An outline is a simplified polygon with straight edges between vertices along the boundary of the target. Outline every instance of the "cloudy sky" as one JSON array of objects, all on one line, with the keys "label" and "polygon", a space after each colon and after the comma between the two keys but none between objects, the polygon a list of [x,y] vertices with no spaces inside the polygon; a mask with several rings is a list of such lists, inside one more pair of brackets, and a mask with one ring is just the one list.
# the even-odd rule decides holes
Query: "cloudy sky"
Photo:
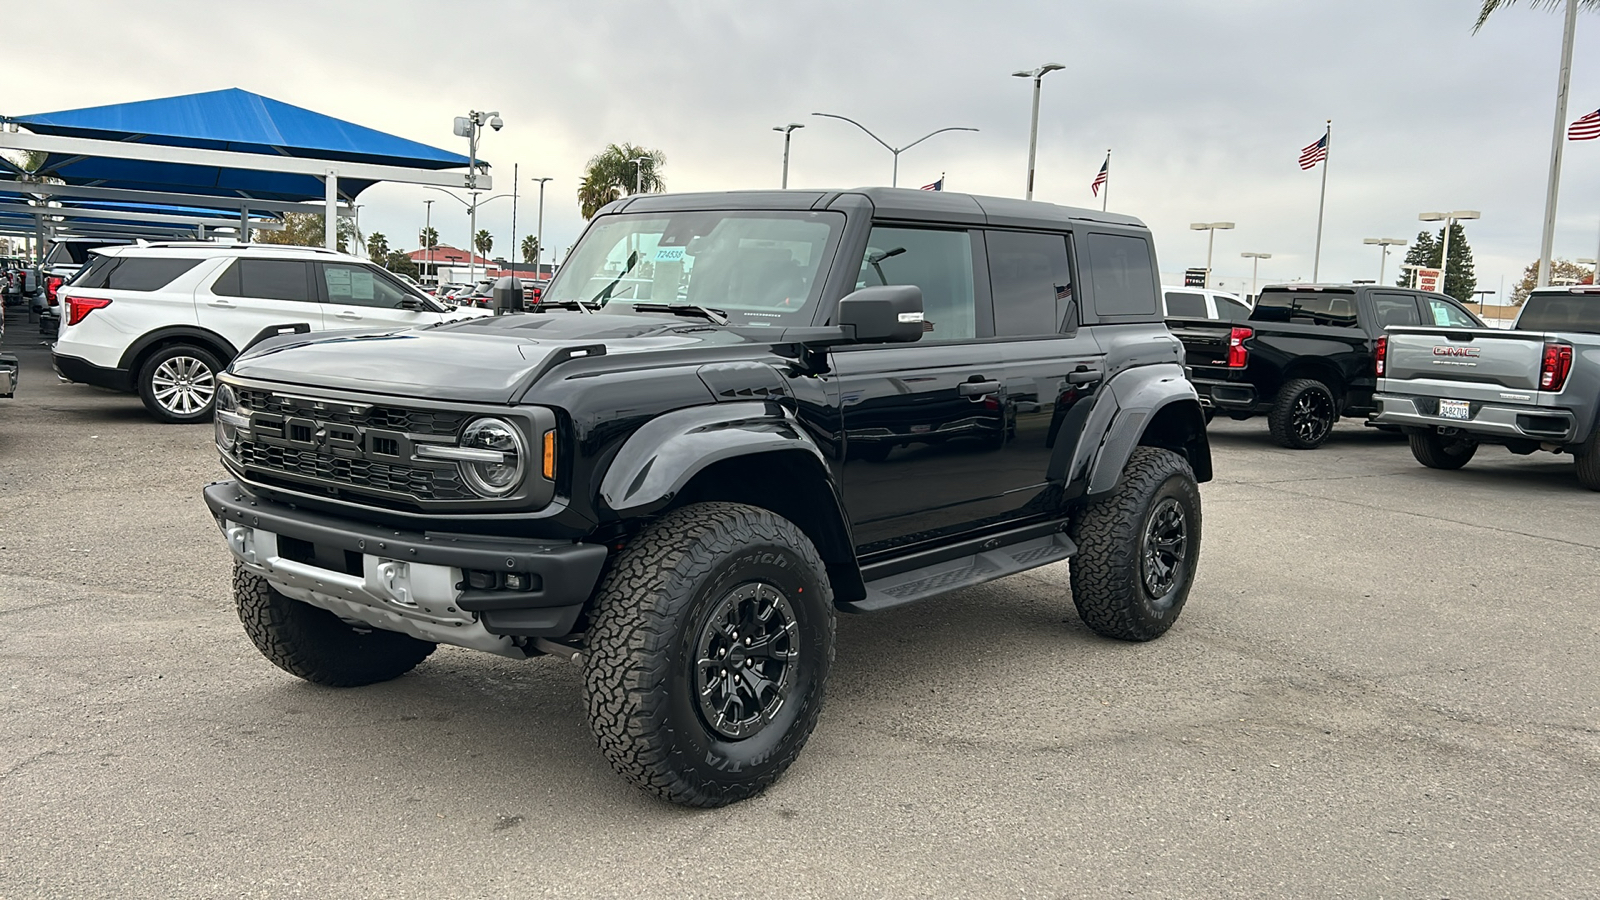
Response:
[{"label": "cloudy sky", "polygon": [[[1053,61],[1067,68],[1045,78],[1036,199],[1098,208],[1088,186],[1108,147],[1113,149],[1112,209],[1141,217],[1153,228],[1164,273],[1205,264],[1206,237],[1187,228],[1194,221],[1234,221],[1238,229],[1218,234],[1214,268],[1229,287],[1250,277],[1240,250],[1271,252],[1262,280],[1310,279],[1320,174],[1297,168],[1298,151],[1334,122],[1322,279],[1376,278],[1378,255],[1362,238],[1415,236],[1421,210],[1481,209],[1483,220],[1468,225],[1482,289],[1508,289],[1538,250],[1561,35],[1559,14],[1514,6],[1471,35],[1479,0],[1344,0],[1328,3],[1069,0],[736,2],[732,0],[501,2],[100,2],[76,1],[71,14],[92,26],[65,56],[57,40],[8,41],[0,74],[0,113],[25,115],[236,86],[423,142],[466,152],[450,121],[470,108],[499,110],[507,126],[482,142],[500,191],[509,191],[513,162],[524,176],[517,232],[528,234],[536,211],[526,178],[547,174],[546,244],[564,249],[582,229],[574,193],[585,159],[609,142],[632,141],[664,152],[667,185],[675,191],[776,187],[783,140],[771,127],[796,121],[790,187],[844,187],[889,183],[891,155],[845,122],[811,117],[812,111],[850,115],[896,146],[946,125],[981,129],[940,135],[901,155],[901,186],[918,186],[945,175],[948,189],[1020,197],[1024,185],[1031,85],[1009,73]],[[1600,246],[1600,141],[1568,144],[1555,247],[1558,257],[1593,257]],[[428,190],[384,184],[362,194],[362,226],[414,247]],[[1580,17],[1568,120],[1600,106],[1600,15]],[[466,242],[464,209],[440,197],[433,220],[447,244]],[[512,211],[509,198],[483,207],[479,221],[508,249]]]}]

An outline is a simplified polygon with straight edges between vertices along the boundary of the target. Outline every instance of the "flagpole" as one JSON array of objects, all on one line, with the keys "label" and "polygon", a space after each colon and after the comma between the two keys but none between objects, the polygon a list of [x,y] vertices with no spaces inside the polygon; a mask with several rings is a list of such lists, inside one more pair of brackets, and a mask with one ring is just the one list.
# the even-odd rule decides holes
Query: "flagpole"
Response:
[{"label": "flagpole", "polygon": [[1323,169],[1316,238],[1314,257],[1313,283],[1317,283],[1319,279],[1320,265],[1320,249],[1322,240],[1326,193],[1327,175],[1331,157],[1331,120],[1327,120],[1324,140],[1326,144],[1322,161]]},{"label": "flagpole", "polygon": [[1567,4],[1558,89],[1541,243],[1540,256],[1536,285],[1542,288],[1549,283],[1557,202],[1559,190],[1563,146],[1577,7],[1577,0],[1568,0]]},{"label": "flagpole", "polygon": [[1110,171],[1109,164],[1111,156],[1111,150],[1109,147],[1105,164],[1106,168],[1106,181],[1104,187],[1104,193],[1102,197],[1102,212],[1107,211],[1109,195]]}]

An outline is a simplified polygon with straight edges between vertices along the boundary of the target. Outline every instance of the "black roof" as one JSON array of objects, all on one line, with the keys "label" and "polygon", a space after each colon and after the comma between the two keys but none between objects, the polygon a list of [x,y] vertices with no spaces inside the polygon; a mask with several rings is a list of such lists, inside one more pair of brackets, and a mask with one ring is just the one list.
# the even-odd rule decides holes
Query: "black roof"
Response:
[{"label": "black roof", "polygon": [[623,198],[601,209],[600,214],[728,209],[806,210],[836,208],[841,203],[864,199],[873,209],[876,218],[1029,228],[1062,228],[1077,220],[1144,228],[1144,222],[1132,216],[1042,202],[950,192],[877,187],[840,190],[740,191],[636,195]]}]

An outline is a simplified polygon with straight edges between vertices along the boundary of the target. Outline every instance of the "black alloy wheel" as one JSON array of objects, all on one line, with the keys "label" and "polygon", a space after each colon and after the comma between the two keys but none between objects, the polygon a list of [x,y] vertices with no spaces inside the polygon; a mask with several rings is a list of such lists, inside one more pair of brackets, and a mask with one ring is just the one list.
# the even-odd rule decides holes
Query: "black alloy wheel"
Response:
[{"label": "black alloy wheel", "polygon": [[799,663],[798,623],[791,602],[776,586],[755,580],[734,587],[708,613],[698,639],[695,684],[700,712],[708,728],[733,741],[755,736],[780,712]]},{"label": "black alloy wheel", "polygon": [[1147,593],[1153,598],[1169,598],[1186,562],[1189,536],[1187,519],[1182,506],[1176,498],[1169,496],[1164,498],[1153,508],[1144,532],[1141,550],[1141,572]]},{"label": "black alloy wheel", "polygon": [[1334,413],[1331,398],[1319,391],[1307,391],[1298,398],[1293,406],[1292,423],[1295,435],[1300,442],[1312,445],[1320,444],[1331,430]]},{"label": "black alloy wheel", "polygon": [[1302,378],[1292,380],[1281,388],[1269,416],[1269,428],[1273,437],[1280,445],[1292,449],[1314,449],[1326,441],[1339,415],[1339,403],[1332,389],[1322,381]]}]

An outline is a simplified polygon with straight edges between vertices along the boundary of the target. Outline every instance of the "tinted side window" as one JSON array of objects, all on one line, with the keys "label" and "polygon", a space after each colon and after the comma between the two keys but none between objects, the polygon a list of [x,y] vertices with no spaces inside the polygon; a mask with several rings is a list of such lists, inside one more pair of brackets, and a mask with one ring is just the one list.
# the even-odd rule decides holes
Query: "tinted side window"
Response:
[{"label": "tinted side window", "polygon": [[1386,293],[1374,293],[1372,299],[1378,327],[1420,325],[1421,321],[1414,297],[1410,295]]},{"label": "tinted side window", "polygon": [[923,342],[971,339],[976,336],[976,313],[971,237],[967,232],[885,227],[874,227],[858,278],[858,287],[878,285],[917,285],[923,290],[925,320]]},{"label": "tinted side window", "polygon": [[1166,314],[1171,317],[1182,318],[1208,318],[1204,295],[1182,292],[1167,292],[1165,296],[1166,308]]},{"label": "tinted side window", "polygon": [[311,299],[305,263],[300,261],[239,259],[212,285],[211,292],[218,295],[307,302]]},{"label": "tinted side window", "polygon": [[1245,304],[1223,297],[1215,297],[1219,319],[1224,321],[1235,322],[1245,321],[1249,319],[1251,310]]},{"label": "tinted side window", "polygon": [[107,271],[107,289],[146,292],[160,290],[200,263],[200,259],[160,258],[133,258],[120,258],[116,265]]},{"label": "tinted side window", "polygon": [[1263,291],[1250,317],[1254,321],[1271,321],[1353,328],[1358,326],[1354,295],[1348,292],[1297,290],[1277,291]]},{"label": "tinted side window", "polygon": [[329,303],[393,309],[401,308],[403,301],[412,296],[394,285],[373,270],[362,266],[335,264],[322,264],[321,269]]},{"label": "tinted side window", "polygon": [[77,272],[69,283],[78,287],[97,289],[106,287],[109,270],[119,261],[115,258],[104,256],[96,256],[89,265],[82,268]]},{"label": "tinted side window", "polygon": [[1431,320],[1431,324],[1438,326],[1461,327],[1479,327],[1481,323],[1477,321],[1466,311],[1445,300],[1427,297],[1426,302]]},{"label": "tinted side window", "polygon": [[1154,261],[1147,241],[1141,237],[1090,233],[1085,241],[1090,268],[1089,279],[1093,289],[1093,301],[1096,312],[1101,316],[1155,316],[1157,312],[1157,292]]},{"label": "tinted side window", "polygon": [[1076,324],[1063,322],[1072,298],[1071,279],[1065,235],[1058,234],[1004,232],[988,232],[986,236],[996,335],[1055,335]]}]

